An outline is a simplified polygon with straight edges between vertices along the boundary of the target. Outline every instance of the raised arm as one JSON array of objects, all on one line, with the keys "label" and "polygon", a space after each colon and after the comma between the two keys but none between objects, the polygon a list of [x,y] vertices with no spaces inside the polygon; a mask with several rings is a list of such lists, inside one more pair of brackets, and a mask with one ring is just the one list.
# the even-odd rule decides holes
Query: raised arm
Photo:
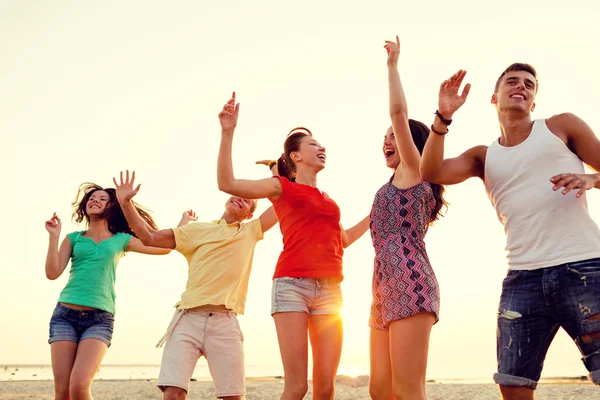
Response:
[{"label": "raised arm", "polygon": [[270,229],[278,222],[277,216],[275,212],[273,207],[272,206],[267,209],[267,210],[263,212],[259,218],[261,224],[261,228],[263,233],[267,232]]},{"label": "raised arm", "polygon": [[569,171],[563,173],[555,176],[549,180],[554,184],[553,190],[556,191],[564,187],[562,194],[566,194],[575,189],[579,189],[576,194],[578,198],[587,190],[594,188],[600,189],[600,146],[600,141],[593,131],[583,120],[571,113],[565,113],[554,116],[546,121],[549,128],[554,133],[567,138],[569,148],[586,164],[596,172],[591,174],[575,174]]},{"label": "raised arm", "polygon": [[443,82],[440,87],[438,106],[438,111],[433,124],[421,158],[420,169],[422,179],[434,183],[448,185],[462,182],[471,177],[478,177],[484,180],[484,165],[487,146],[476,146],[466,151],[458,157],[444,160],[444,145],[445,135],[448,131],[448,126],[451,122],[454,114],[465,102],[470,89],[470,84],[466,84],[460,96],[458,92],[467,71],[460,70],[449,79]]},{"label": "raised arm", "polygon": [[271,172],[273,177],[274,176],[279,176],[277,164],[277,160],[260,160],[255,162],[257,163],[255,164],[263,165],[267,166]]},{"label": "raised arm", "polygon": [[345,231],[341,224],[340,225],[342,232],[342,239],[343,247],[346,248],[348,247],[363,235],[369,229],[370,223],[370,216],[367,216],[354,226]]},{"label": "raised arm", "polygon": [[[135,171],[132,171],[131,180],[127,170],[125,180],[123,178],[123,173],[120,174],[120,184],[113,178],[119,203],[130,227],[135,232],[143,246],[165,249],[174,249],[176,246],[175,236],[171,229],[159,230],[155,230],[144,221],[133,204],[132,199],[139,190],[141,185],[138,185],[134,190]],[[146,249],[139,247],[137,241],[133,237],[128,246],[127,250],[150,254],[165,254],[169,252],[164,252],[159,253],[152,249]]]},{"label": "raised arm", "polygon": [[231,99],[226,103],[223,109],[219,114],[219,118],[222,130],[217,169],[217,177],[219,190],[238,197],[249,199],[269,198],[276,199],[280,196],[282,190],[280,180],[271,178],[259,180],[250,180],[236,179],[234,175],[232,163],[232,147],[233,137],[239,114],[239,104],[235,104],[235,91]]},{"label": "raised arm", "polygon": [[408,120],[408,109],[406,99],[398,70],[398,62],[400,51],[400,44],[398,36],[396,36],[396,42],[387,41],[384,47],[387,51],[388,55],[387,61],[389,88],[389,111],[396,143],[402,163],[402,167],[409,173],[416,176],[420,180],[419,166],[421,157],[412,137]]},{"label": "raised arm", "polygon": [[188,223],[197,221],[197,216],[195,212],[191,209],[190,210],[184,211],[181,219],[177,226],[177,227],[181,227],[187,225]]},{"label": "raised arm", "polygon": [[65,269],[71,256],[72,248],[69,238],[66,236],[58,249],[58,245],[61,229],[61,222],[55,212],[50,220],[46,221],[45,225],[46,229],[49,233],[49,243],[45,267],[46,277],[50,280],[54,280],[61,276]]},{"label": "raised arm", "polygon": [[[143,254],[154,255],[165,255],[170,253],[172,248],[161,247],[156,245],[148,245],[144,244],[141,240],[135,237],[132,237],[129,242],[126,248],[126,251],[135,252]],[[161,230],[155,233],[163,232]],[[173,234],[169,228],[168,232],[169,230]],[[173,244],[173,248],[175,247]]]}]

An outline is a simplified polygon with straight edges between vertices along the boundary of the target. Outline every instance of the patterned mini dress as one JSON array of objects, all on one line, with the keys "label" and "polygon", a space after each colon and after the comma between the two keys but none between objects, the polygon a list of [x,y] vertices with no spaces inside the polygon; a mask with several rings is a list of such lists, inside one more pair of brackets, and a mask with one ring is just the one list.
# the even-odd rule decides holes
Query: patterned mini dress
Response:
[{"label": "patterned mini dress", "polygon": [[381,187],[376,194],[370,216],[370,230],[375,253],[372,287],[373,300],[370,314],[369,325],[372,329],[388,330],[391,322],[423,312],[433,312],[437,321],[439,317],[440,296],[438,283],[426,252],[424,238],[429,226],[431,215],[436,203],[431,186],[428,182],[423,181],[409,188],[400,189],[393,185],[391,181]]}]

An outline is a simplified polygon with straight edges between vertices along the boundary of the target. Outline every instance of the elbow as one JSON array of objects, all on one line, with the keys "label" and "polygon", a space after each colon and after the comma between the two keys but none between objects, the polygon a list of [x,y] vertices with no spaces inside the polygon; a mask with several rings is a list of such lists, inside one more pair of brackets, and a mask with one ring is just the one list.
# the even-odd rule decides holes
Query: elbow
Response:
[{"label": "elbow", "polygon": [[349,247],[352,243],[353,241],[348,237],[343,237],[342,242],[342,247],[345,249]]},{"label": "elbow", "polygon": [[219,180],[218,183],[218,189],[223,192],[227,192],[228,187],[230,186],[226,184],[226,183]]},{"label": "elbow", "polygon": [[218,179],[218,189],[223,192],[228,193],[230,193],[232,185],[230,180],[224,179]]},{"label": "elbow", "polygon": [[155,238],[153,234],[149,232],[144,232],[142,233],[137,235],[139,240],[141,241],[144,246],[150,246],[154,247],[155,242]]},{"label": "elbow", "polygon": [[53,281],[57,279],[58,277],[59,276],[53,273],[49,273],[51,272],[46,271],[46,278],[49,280]]},{"label": "elbow", "polygon": [[390,108],[390,117],[393,119],[408,119],[407,110],[403,107],[399,105],[391,105]]}]

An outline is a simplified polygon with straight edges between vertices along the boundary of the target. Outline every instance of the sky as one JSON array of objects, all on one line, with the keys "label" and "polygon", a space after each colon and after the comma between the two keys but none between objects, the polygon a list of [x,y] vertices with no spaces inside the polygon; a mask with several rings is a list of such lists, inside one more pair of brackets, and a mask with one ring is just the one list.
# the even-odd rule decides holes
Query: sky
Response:
[{"label": "sky", "polygon": [[[305,1],[292,4],[278,1],[180,2],[132,1],[80,2],[0,1],[0,172],[3,185],[0,269],[0,364],[49,364],[48,323],[59,294],[69,278],[67,271],[56,282],[45,279],[44,267],[48,236],[43,223],[56,211],[63,221],[63,234],[82,228],[70,222],[71,204],[80,183],[90,181],[109,187],[120,170],[134,169],[142,186],[136,200],[151,209],[161,229],[175,226],[184,210],[193,208],[203,222],[220,218],[227,196],[216,188],[216,164],[220,133],[217,114],[234,89],[242,106],[234,141],[234,171],[239,178],[268,177],[268,169],[253,162],[280,156],[286,133],[295,126],[307,126],[327,149],[327,166],[317,182],[341,207],[343,226],[350,227],[369,213],[375,191],[391,177],[382,153],[383,136],[389,125],[385,41],[401,36],[400,71],[408,101],[410,117],[431,124],[440,83],[462,68],[473,88],[465,105],[456,114],[447,139],[446,154],[454,157],[471,146],[492,143],[499,135],[497,119],[490,100],[496,78],[511,62],[529,62],[537,68],[540,86],[534,118],[546,118],[561,112],[574,112],[600,134],[597,94],[600,90],[600,78],[597,72],[598,2],[531,1],[490,4],[477,1],[379,2]],[[495,370],[496,314],[502,280],[507,270],[504,232],[479,180],[473,179],[446,190],[450,207],[445,217],[431,228],[425,242],[441,288],[441,318],[431,334],[429,377],[490,377]],[[113,343],[104,362],[108,364],[159,364],[162,351],[153,347],[166,330],[176,302],[186,286],[187,264],[178,252],[165,256],[126,255],[117,270],[117,311]],[[374,252],[367,234],[345,252],[343,285],[345,334],[341,373],[368,373],[368,325]],[[257,245],[245,316],[239,318],[244,331],[247,365],[272,365],[281,370],[274,325],[270,316],[271,277],[281,246],[281,235],[276,227]],[[543,376],[587,374],[573,341],[561,330],[551,347]],[[591,216],[600,223],[599,191],[587,193]],[[260,200],[258,214],[270,205]]]}]

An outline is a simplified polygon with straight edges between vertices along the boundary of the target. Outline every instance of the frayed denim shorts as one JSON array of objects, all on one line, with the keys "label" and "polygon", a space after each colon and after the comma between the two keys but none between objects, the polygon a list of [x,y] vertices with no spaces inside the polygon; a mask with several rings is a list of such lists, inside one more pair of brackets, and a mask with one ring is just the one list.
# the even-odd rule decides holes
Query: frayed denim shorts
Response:
[{"label": "frayed denim shorts", "polygon": [[310,315],[331,315],[340,313],[342,305],[342,295],[340,285],[342,278],[310,278],[280,277],[273,280],[272,289],[271,315],[281,312],[304,312]]},{"label": "frayed denim shorts", "polygon": [[511,270],[503,282],[498,314],[497,337],[497,349],[498,371],[494,376],[495,383],[507,386],[522,386],[535,389],[537,385],[548,349],[559,328],[563,328],[574,341],[581,353],[583,363],[589,372],[589,379],[596,384],[600,384],[600,257],[536,270]]},{"label": "frayed denim shorts", "polygon": [[49,326],[49,343],[57,341],[69,341],[77,343],[86,339],[95,339],[104,342],[109,348],[110,346],[113,333],[114,322],[114,318],[113,314],[102,310],[84,311],[72,309],[58,303],[52,314]]}]

